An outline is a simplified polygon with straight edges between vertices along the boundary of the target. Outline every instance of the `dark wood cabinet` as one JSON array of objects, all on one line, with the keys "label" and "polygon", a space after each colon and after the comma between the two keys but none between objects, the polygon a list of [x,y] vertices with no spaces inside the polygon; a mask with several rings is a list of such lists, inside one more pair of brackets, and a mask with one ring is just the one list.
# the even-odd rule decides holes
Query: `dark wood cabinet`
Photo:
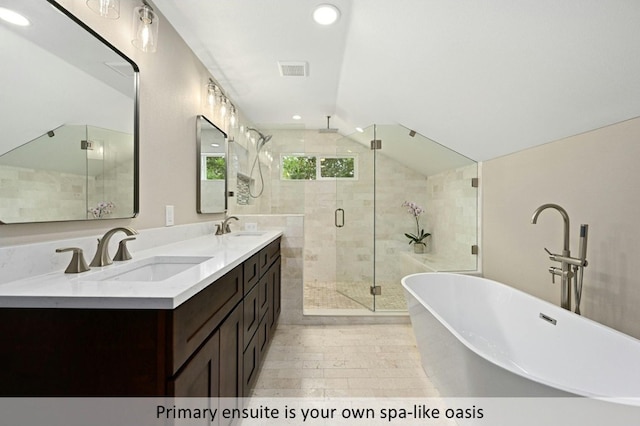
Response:
[{"label": "dark wood cabinet", "polygon": [[243,319],[243,307],[240,303],[220,327],[220,337],[221,341],[220,350],[220,370],[219,397],[234,397],[243,395],[243,352],[244,348]]},{"label": "dark wood cabinet", "polygon": [[266,351],[277,320],[272,314],[280,310],[280,283],[273,280],[280,278],[280,243],[278,239],[173,310],[159,309],[104,309],[4,308],[0,310],[0,396],[162,396],[231,397],[247,395],[257,376],[262,355]]},{"label": "dark wood cabinet", "polygon": [[168,392],[170,395],[181,396],[204,397],[216,397],[220,396],[220,392],[219,388],[221,367],[220,366],[221,355],[220,346],[220,332],[218,331],[213,334],[197,352],[189,362],[170,380]]},{"label": "dark wood cabinet", "polygon": [[[278,239],[261,250],[258,254],[258,267],[259,279],[244,300],[244,308],[245,330],[244,334],[245,344],[243,367],[244,386],[244,396],[248,396],[250,390],[253,386],[258,375],[259,368],[269,345],[271,336],[275,330],[278,316],[273,314],[280,311],[280,270],[281,266],[280,255],[280,240]],[[250,286],[245,282],[245,291]]]}]

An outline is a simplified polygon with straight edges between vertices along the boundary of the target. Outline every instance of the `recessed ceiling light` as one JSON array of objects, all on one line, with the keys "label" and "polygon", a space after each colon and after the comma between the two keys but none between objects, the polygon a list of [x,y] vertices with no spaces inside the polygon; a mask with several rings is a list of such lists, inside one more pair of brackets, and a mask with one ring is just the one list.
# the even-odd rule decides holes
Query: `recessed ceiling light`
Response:
[{"label": "recessed ceiling light", "polygon": [[334,23],[339,19],[340,13],[339,9],[335,6],[330,4],[321,4],[316,7],[313,13],[313,17],[315,21],[319,24],[324,25],[330,25]]},{"label": "recessed ceiling light", "polygon": [[211,146],[214,147],[219,147],[220,145],[216,143],[212,143]]},{"label": "recessed ceiling light", "polygon": [[363,133],[364,131],[361,127],[357,127],[354,129],[358,132]]},{"label": "recessed ceiling light", "polygon": [[12,10],[0,7],[0,19],[13,24],[20,26],[26,26],[30,25],[30,21],[22,15]]},{"label": "recessed ceiling light", "polygon": [[297,115],[293,115],[292,118],[292,119],[297,120],[301,120],[302,117],[300,115],[296,114]]}]

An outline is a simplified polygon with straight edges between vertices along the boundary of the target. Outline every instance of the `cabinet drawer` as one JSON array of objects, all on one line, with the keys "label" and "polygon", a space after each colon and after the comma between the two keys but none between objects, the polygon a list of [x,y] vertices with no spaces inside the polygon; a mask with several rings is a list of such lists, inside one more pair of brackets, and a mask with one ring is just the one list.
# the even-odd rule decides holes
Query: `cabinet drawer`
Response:
[{"label": "cabinet drawer", "polygon": [[269,262],[269,253],[268,246],[260,250],[259,255],[259,263],[260,275],[262,276],[268,270]]},{"label": "cabinet drawer", "polygon": [[269,268],[273,263],[280,255],[280,243],[281,239],[279,238],[272,242],[261,250],[259,253],[259,261],[260,275],[263,276],[267,272]]},{"label": "cabinet drawer", "polygon": [[260,252],[251,257],[243,263],[244,276],[243,283],[243,294],[245,295],[249,293],[254,286],[258,283],[260,276],[260,269],[259,265],[260,261]]},{"label": "cabinet drawer", "polygon": [[242,266],[238,266],[218,280],[204,289],[174,310],[172,317],[172,336],[173,358],[171,374],[175,373],[180,367],[195,351],[219,325],[222,321],[242,299],[243,284],[242,280],[243,274]]},{"label": "cabinet drawer", "polygon": [[278,239],[269,244],[266,249],[267,249],[267,253],[269,265],[273,264],[274,261],[280,256],[281,246],[281,240],[279,237]]}]

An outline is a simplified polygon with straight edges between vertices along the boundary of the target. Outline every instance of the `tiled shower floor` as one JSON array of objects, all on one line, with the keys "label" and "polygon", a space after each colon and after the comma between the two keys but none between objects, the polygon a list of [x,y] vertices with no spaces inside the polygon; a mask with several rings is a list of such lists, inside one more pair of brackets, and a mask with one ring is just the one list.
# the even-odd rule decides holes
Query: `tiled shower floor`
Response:
[{"label": "tiled shower floor", "polygon": [[327,325],[278,325],[259,376],[251,395],[258,397],[437,397],[438,393],[422,369],[411,325],[401,324],[397,325],[359,325],[349,326]]},{"label": "tiled shower floor", "polygon": [[[304,306],[305,312],[312,310],[335,309],[361,310],[370,312],[373,308],[373,296],[369,293],[370,284],[363,282],[306,282],[304,286]],[[406,301],[401,284],[399,283],[381,283],[382,294],[377,296],[376,295],[375,306],[376,311],[406,311]]]}]

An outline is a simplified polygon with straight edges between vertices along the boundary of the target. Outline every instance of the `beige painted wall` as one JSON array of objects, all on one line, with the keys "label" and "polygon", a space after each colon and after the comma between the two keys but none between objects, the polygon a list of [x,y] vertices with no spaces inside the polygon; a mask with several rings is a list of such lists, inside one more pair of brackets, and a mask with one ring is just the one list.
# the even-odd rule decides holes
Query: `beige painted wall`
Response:
[{"label": "beige painted wall", "polygon": [[556,203],[567,209],[571,222],[571,251],[576,256],[578,249],[579,227],[581,223],[589,223],[588,266],[585,271],[582,310],[584,316],[636,337],[640,338],[640,282],[638,264],[640,257],[640,151],[640,118],[628,121],[489,161],[483,163],[483,268],[485,277],[508,284],[556,304],[561,300],[559,284],[552,285],[547,268],[556,264],[548,259],[543,246],[556,253],[562,250],[562,220],[558,212],[549,210],[541,214],[536,225],[530,223],[533,211],[543,203]]},{"label": "beige painted wall", "polygon": [[211,76],[175,31],[161,15],[158,52],[146,54],[139,51],[130,44],[132,11],[141,2],[129,0],[121,1],[121,17],[116,21],[101,18],[87,7],[85,0],[58,0],[63,6],[137,63],[140,69],[140,211],[138,218],[124,220],[111,220],[107,222],[72,222],[0,226],[0,242],[1,246],[97,234],[113,226],[128,225],[141,229],[164,226],[164,205],[175,205],[175,225],[219,219],[220,215],[197,215],[196,210],[196,148],[195,139],[196,115],[204,114],[220,127],[225,128],[205,103],[205,86]]}]

